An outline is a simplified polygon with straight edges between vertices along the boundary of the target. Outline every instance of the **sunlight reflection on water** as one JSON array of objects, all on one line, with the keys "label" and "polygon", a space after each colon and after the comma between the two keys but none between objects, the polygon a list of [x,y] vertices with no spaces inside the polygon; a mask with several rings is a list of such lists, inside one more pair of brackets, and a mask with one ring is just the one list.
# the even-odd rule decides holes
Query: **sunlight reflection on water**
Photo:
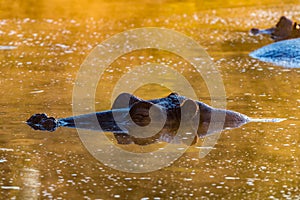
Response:
[{"label": "sunlight reflection on water", "polygon": [[[0,182],[1,197],[8,199],[26,196],[34,198],[63,199],[89,198],[116,199],[167,198],[176,197],[189,198],[264,199],[299,198],[299,117],[298,110],[300,106],[299,87],[299,69],[286,69],[249,58],[248,53],[272,41],[261,36],[253,38],[247,34],[251,27],[270,27],[283,14],[296,19],[300,18],[299,5],[291,5],[284,2],[277,5],[275,1],[264,1],[264,6],[258,8],[255,1],[233,2],[224,9],[224,2],[203,2],[197,5],[190,1],[185,5],[176,1],[153,7],[138,3],[135,8],[122,1],[103,4],[103,8],[92,1],[91,11],[82,3],[74,4],[64,0],[66,9],[56,2],[39,1],[40,5],[31,5],[29,1],[22,4],[7,2],[1,4],[0,34],[1,38],[0,65],[1,104],[0,117],[1,129],[0,168],[3,173]],[[178,160],[168,167],[149,174],[133,174],[118,172],[94,160],[83,147],[75,130],[59,129],[54,133],[43,133],[32,130],[23,123],[32,113],[45,112],[56,117],[72,116],[72,91],[77,72],[82,62],[94,46],[116,33],[136,27],[155,26],[170,28],[188,35],[205,47],[214,60],[222,76],[226,90],[228,109],[235,110],[254,118],[287,118],[282,123],[250,123],[238,129],[224,131],[218,143],[207,157],[198,159],[199,146],[193,146]],[[187,77],[195,88],[199,99],[209,104],[211,99],[203,81],[184,60],[165,53],[154,50],[150,52],[134,52],[115,61],[98,86],[103,93],[96,95],[96,110],[108,109],[112,105],[109,101],[112,89],[117,79],[134,66],[151,62],[169,65]],[[163,96],[171,91],[160,87],[151,85],[135,92],[145,98],[155,98]],[[131,145],[125,148],[142,152],[160,148],[160,146],[139,147]],[[131,12],[111,13],[113,5],[118,10],[125,9]],[[172,81],[172,77],[167,77],[167,81]]]}]

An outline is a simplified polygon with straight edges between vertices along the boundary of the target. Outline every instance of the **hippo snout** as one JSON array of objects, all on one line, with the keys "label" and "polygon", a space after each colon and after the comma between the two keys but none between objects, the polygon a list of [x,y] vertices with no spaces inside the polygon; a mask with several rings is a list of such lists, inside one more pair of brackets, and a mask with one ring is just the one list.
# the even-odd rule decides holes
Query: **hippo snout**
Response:
[{"label": "hippo snout", "polygon": [[48,117],[46,114],[42,113],[43,114],[35,114],[30,117],[26,122],[26,123],[34,129],[37,130],[54,131],[55,131],[58,125],[56,119],[52,117]]}]

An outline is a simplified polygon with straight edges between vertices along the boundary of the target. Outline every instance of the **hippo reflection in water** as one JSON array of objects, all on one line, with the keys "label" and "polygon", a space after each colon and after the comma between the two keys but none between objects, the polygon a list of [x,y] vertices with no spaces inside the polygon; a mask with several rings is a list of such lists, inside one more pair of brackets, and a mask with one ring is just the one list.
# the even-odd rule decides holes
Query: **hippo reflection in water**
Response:
[{"label": "hippo reflection in water", "polygon": [[[53,131],[58,127],[67,127],[100,131],[113,132],[116,139],[119,144],[132,144],[145,145],[154,143],[158,141],[162,141],[172,143],[177,132],[183,122],[185,134],[176,142],[181,142],[185,143],[185,140],[188,136],[191,140],[187,144],[192,144],[196,143],[198,138],[224,129],[235,128],[251,121],[260,121],[251,119],[245,115],[233,111],[213,108],[199,101],[194,101],[183,96],[173,93],[164,98],[149,100],[143,100],[127,93],[122,93],[115,100],[111,110],[57,119],[49,117],[45,114],[36,114],[32,116],[27,120],[27,124],[36,130]],[[162,123],[161,129],[152,133],[152,129],[146,126],[150,124],[152,125]],[[269,122],[274,122],[278,119],[270,119]],[[92,122],[96,119],[96,123]],[[150,133],[144,133],[150,131]]]},{"label": "hippo reflection in water", "polygon": [[277,42],[278,41],[295,38],[299,38],[300,36],[300,25],[295,22],[293,24],[293,21],[289,19],[284,16],[282,16],[276,25],[277,26],[268,29],[260,30],[256,28],[252,28],[250,31],[251,34],[256,35],[261,34],[265,34],[270,35],[273,40]]}]

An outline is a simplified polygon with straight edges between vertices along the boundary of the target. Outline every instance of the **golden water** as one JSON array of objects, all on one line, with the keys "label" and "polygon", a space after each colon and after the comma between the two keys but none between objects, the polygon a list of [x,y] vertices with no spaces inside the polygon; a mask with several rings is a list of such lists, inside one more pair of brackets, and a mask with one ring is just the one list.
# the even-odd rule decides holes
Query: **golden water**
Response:
[{"label": "golden water", "polygon": [[[260,62],[249,57],[247,53],[273,41],[266,37],[252,37],[247,33],[251,27],[267,28],[275,24],[282,14],[300,21],[300,8],[299,1],[234,1],[152,1],[148,0],[132,2],[124,1],[73,1],[67,0],[43,1],[14,1],[0,0],[0,46],[17,46],[12,50],[0,50],[0,106],[0,199],[25,199],[30,197],[34,199],[136,199],[147,198],[166,199],[172,197],[208,199],[299,199],[300,187],[300,150],[299,118],[300,98],[300,69],[287,69]],[[105,166],[90,155],[81,142],[75,129],[60,128],[53,133],[34,131],[23,123],[31,114],[43,112],[55,117],[66,117],[72,115],[72,90],[81,63],[97,44],[117,33],[134,28],[151,26],[169,28],[188,35],[204,47],[213,59],[223,79],[226,92],[227,108],[243,113],[254,118],[288,118],[282,123],[250,123],[240,128],[224,131],[213,150],[203,159],[198,158],[199,150],[198,146],[193,146],[171,166],[151,173],[135,174],[120,172]],[[133,61],[122,59],[117,60],[103,77],[96,94],[96,110],[109,109],[111,92],[118,78],[134,65],[142,64],[147,61],[147,52],[134,52],[126,57],[133,56]],[[209,94],[201,77],[193,72],[192,68],[179,58],[173,58],[165,52],[154,52],[152,61],[167,62],[184,75],[194,88],[200,100],[210,104]],[[169,91],[156,85],[149,85],[135,92],[139,96],[145,98],[153,98],[165,96]],[[140,59],[140,55],[144,55],[144,59]]]}]

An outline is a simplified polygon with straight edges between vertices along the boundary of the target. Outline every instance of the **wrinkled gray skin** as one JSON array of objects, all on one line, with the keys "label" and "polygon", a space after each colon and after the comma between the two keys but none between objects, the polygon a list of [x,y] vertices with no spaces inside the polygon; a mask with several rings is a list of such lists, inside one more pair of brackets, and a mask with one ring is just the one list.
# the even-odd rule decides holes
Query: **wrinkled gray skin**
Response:
[{"label": "wrinkled gray skin", "polygon": [[282,16],[278,22],[275,27],[273,27],[266,29],[261,30],[257,28],[252,28],[250,31],[251,34],[256,35],[261,34],[265,34],[270,35],[272,39],[276,42],[278,41],[290,39],[295,38],[299,38],[300,36],[300,25],[295,22],[293,24],[293,21],[289,19],[284,16]]},{"label": "wrinkled gray skin", "polygon": [[300,68],[300,38],[296,38],[298,39],[294,39],[286,40],[270,44],[256,50],[250,53],[249,55],[254,58],[258,59],[261,61],[272,63],[276,65],[291,68]]},{"label": "wrinkled gray skin", "polygon": [[[173,142],[181,142],[191,144],[196,143],[198,138],[224,129],[238,127],[250,121],[249,118],[242,114],[232,111],[213,108],[199,101],[195,101],[173,93],[164,98],[155,99],[146,101],[127,93],[123,93],[118,96],[113,105],[111,110],[87,114],[65,118],[55,119],[44,114],[36,114],[30,117],[27,122],[33,129],[38,130],[54,131],[58,126],[109,132],[113,132],[119,144],[132,144],[145,145],[154,143],[158,141]],[[179,130],[184,133],[181,138],[177,138],[176,134]]]}]

